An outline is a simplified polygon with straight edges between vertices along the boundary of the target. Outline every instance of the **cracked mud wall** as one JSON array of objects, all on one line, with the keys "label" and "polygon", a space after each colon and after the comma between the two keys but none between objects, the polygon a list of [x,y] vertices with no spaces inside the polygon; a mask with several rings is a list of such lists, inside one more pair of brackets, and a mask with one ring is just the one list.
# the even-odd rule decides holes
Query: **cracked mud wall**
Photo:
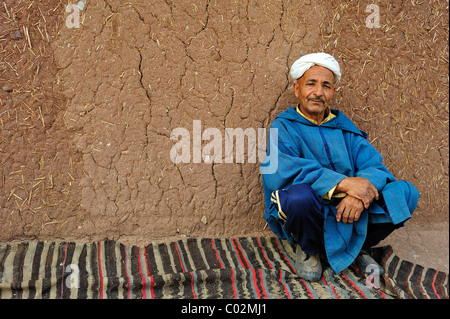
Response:
[{"label": "cracked mud wall", "polygon": [[[264,204],[258,163],[172,163],[169,154],[175,142],[171,138],[172,130],[179,127],[192,131],[193,120],[201,120],[202,129],[217,128],[224,134],[225,128],[268,128],[275,116],[296,102],[288,76],[289,67],[300,54],[323,50],[335,55],[343,70],[343,78],[333,106],[340,109],[356,122],[385,157],[386,164],[398,178],[411,180],[423,195],[416,215],[426,220],[448,219],[448,99],[448,51],[444,46],[448,40],[448,23],[444,19],[445,3],[434,8],[402,1],[375,1],[380,5],[382,28],[373,30],[365,28],[365,4],[356,6],[347,1],[134,1],[89,1],[82,12],[80,29],[64,27],[64,3],[49,1],[29,7],[40,23],[46,20],[51,38],[38,47],[39,32],[25,15],[10,23],[10,34],[18,26],[27,25],[32,32],[30,50],[19,51],[31,65],[39,52],[47,52],[36,79],[35,68],[17,75],[6,65],[1,80],[14,89],[2,95],[1,172],[3,180],[1,192],[1,241],[37,238],[41,239],[96,240],[107,238],[129,242],[144,242],[178,236],[236,236],[254,234],[270,234],[263,219]],[[9,79],[28,79],[29,91]],[[16,11],[24,13],[28,5],[24,2]],[[13,13],[13,1],[7,2],[8,12]],[[17,55],[17,48],[10,45],[6,49]]]},{"label": "cracked mud wall", "polygon": [[135,2],[122,5],[120,1],[91,2],[84,16],[83,28],[77,31],[63,30],[55,50],[60,79],[64,79],[70,104],[64,117],[66,125],[75,132],[75,140],[83,159],[83,174],[80,178],[81,195],[80,208],[89,217],[81,221],[82,230],[115,237],[124,235],[145,238],[159,238],[181,234],[192,236],[206,234],[213,236],[262,231],[265,224],[260,217],[263,210],[258,164],[198,163],[176,165],[170,160],[169,153],[174,143],[169,137],[173,128],[182,127],[192,132],[193,120],[201,120],[202,128],[257,128],[266,126],[268,116],[289,84],[286,74],[290,54],[296,55],[306,34],[306,29],[300,27],[301,21],[296,18],[301,8],[285,11],[281,2],[259,7],[256,3],[200,1],[179,4]]}]

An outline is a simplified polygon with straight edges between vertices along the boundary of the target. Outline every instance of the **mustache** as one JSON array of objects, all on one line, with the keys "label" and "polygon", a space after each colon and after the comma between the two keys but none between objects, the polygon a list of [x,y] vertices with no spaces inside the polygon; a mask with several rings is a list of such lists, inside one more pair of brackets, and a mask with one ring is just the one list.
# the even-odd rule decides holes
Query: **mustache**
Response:
[{"label": "mustache", "polygon": [[306,99],[309,101],[322,101],[320,102],[325,103],[325,101],[323,97],[319,97],[313,96]]}]

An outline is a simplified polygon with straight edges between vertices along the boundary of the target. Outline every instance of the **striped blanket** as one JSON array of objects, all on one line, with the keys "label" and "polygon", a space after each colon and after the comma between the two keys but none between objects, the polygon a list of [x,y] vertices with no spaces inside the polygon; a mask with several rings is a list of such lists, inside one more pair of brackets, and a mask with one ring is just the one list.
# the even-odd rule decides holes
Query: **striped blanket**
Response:
[{"label": "striped blanket", "polygon": [[386,273],[380,278],[367,278],[357,269],[351,267],[338,274],[333,274],[329,267],[324,267],[323,276],[319,282],[308,282],[297,277],[293,268],[295,252],[290,244],[274,237],[245,237],[239,238],[192,238],[166,243],[154,243],[144,246],[127,245],[111,240],[88,243],[62,242],[26,242],[0,245],[0,298],[5,299],[128,299],[171,299],[176,298],[197,299],[378,299],[407,298],[448,299],[448,274],[416,265],[400,259],[389,246],[373,249],[373,256],[384,266]]}]

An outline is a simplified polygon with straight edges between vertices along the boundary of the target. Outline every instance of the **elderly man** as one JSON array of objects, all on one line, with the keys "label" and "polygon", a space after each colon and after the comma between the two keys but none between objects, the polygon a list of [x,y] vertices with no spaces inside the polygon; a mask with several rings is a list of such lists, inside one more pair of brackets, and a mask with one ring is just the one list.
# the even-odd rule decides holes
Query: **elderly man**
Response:
[{"label": "elderly man", "polygon": [[[376,245],[408,220],[417,205],[419,193],[411,183],[404,181],[397,181],[383,164],[383,158],[367,140],[367,134],[359,129],[341,112],[328,107],[341,77],[339,64],[331,55],[324,53],[314,53],[303,56],[292,64],[290,75],[294,81],[293,88],[299,104],[279,114],[271,125],[278,134],[278,144],[269,143],[267,157],[273,152],[277,152],[278,168],[274,173],[262,174],[266,208],[265,218],[273,232],[279,237],[296,245],[296,272],[301,278],[312,281],[319,281],[322,275],[321,259],[326,260],[336,274],[353,264],[368,275],[378,268],[378,273],[382,274],[383,270],[370,256],[367,249]],[[263,162],[262,167],[270,163]]]}]

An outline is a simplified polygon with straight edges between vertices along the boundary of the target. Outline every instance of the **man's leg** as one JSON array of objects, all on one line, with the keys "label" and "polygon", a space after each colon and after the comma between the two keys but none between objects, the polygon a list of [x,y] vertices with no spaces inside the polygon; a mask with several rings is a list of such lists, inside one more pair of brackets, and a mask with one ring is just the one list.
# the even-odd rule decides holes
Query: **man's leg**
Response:
[{"label": "man's leg", "polygon": [[[384,271],[370,256],[368,252],[368,249],[376,245],[389,236],[392,232],[401,227],[405,224],[406,220],[395,225],[392,223],[368,223],[367,235],[360,254],[356,260],[356,265],[365,273],[368,265],[377,265],[379,269],[379,274],[382,275]],[[388,184],[385,188],[390,188],[389,197],[395,196],[397,200],[404,199],[411,215],[417,206],[420,194],[414,186],[408,182],[402,181],[398,181]],[[384,203],[384,199],[379,198],[381,201],[380,206],[387,211],[387,207]],[[373,267],[369,267],[369,269],[373,269]]]},{"label": "man's leg", "polygon": [[386,238],[394,231],[402,226],[401,224],[395,225],[391,223],[381,223],[377,224],[369,223],[368,226],[367,235],[365,241],[363,245],[363,249],[366,250],[377,245],[380,242]]},{"label": "man's leg", "polygon": [[323,232],[324,216],[322,210],[322,204],[320,199],[314,192],[310,186],[305,184],[292,185],[288,190],[279,190],[278,193],[279,206],[278,207],[281,211],[280,218],[284,214],[285,221],[284,226],[287,231],[292,234],[297,243],[301,246],[302,250],[311,255],[315,254],[320,251],[320,246],[323,242]]},{"label": "man's leg", "polygon": [[296,256],[296,271],[299,276],[307,280],[316,281],[320,279],[322,270],[318,253],[323,243],[323,228],[324,218],[321,199],[315,193],[309,185],[305,184],[292,185],[288,190],[281,190],[274,192],[273,196],[278,205],[279,215],[284,222],[284,226],[287,231],[291,233],[297,243]]},{"label": "man's leg", "polygon": [[[383,268],[374,261],[370,256],[368,252],[369,249],[377,245],[386,238],[393,232],[404,225],[405,221],[395,225],[392,223],[369,223],[368,225],[366,238],[364,243],[360,254],[356,260],[356,264],[362,271],[366,273],[370,273],[370,269],[373,269],[374,265],[378,267],[379,271],[379,275],[382,275],[384,272]],[[411,188],[403,188],[404,192],[404,197],[411,214],[412,214],[417,205],[418,198],[416,194],[411,194]],[[387,209],[386,205],[381,206],[385,209]]]},{"label": "man's leg", "polygon": [[391,223],[380,223],[376,224],[370,223],[368,225],[367,235],[361,251],[355,261],[356,266],[364,273],[368,275],[373,274],[374,269],[378,269],[377,274],[381,276],[384,272],[383,268],[370,256],[369,249],[376,245],[392,233],[397,228],[401,227],[401,225],[395,225]]}]

